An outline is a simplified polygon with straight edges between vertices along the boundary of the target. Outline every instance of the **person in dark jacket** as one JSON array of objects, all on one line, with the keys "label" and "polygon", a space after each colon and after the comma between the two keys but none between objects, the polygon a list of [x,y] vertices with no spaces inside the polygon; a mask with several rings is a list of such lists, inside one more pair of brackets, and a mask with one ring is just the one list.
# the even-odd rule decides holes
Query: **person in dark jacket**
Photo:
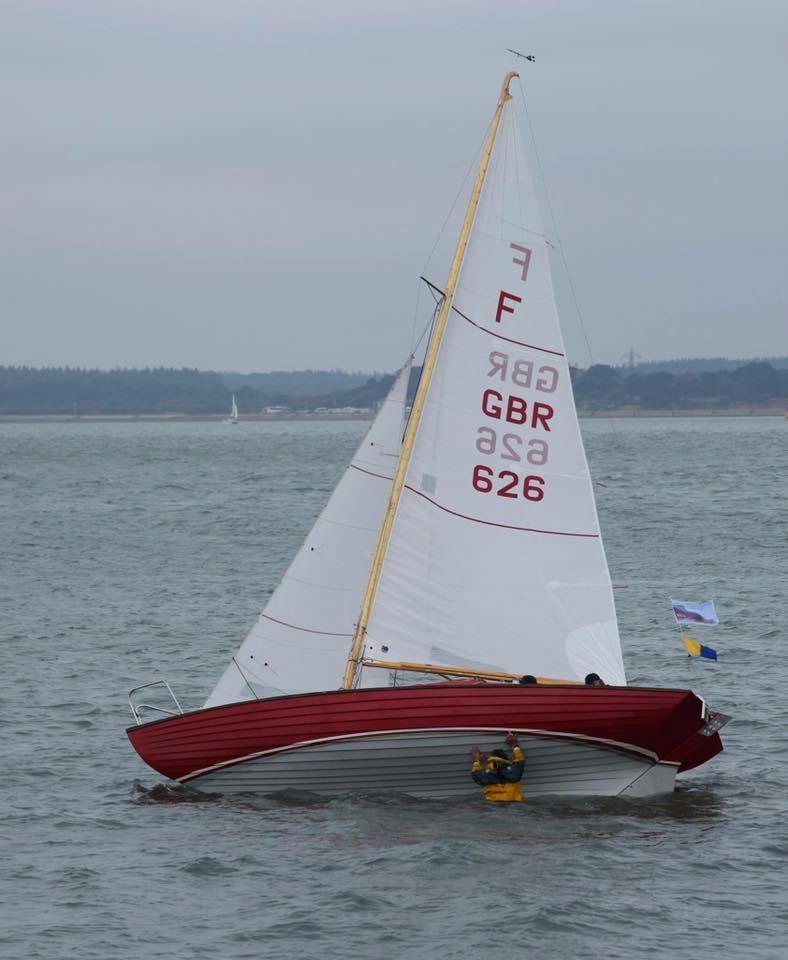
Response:
[{"label": "person in dark jacket", "polygon": [[519,745],[515,734],[510,732],[505,739],[512,752],[511,758],[504,749],[493,750],[489,755],[483,755],[478,747],[473,748],[471,774],[472,779],[483,788],[484,799],[493,802],[522,802],[523,798],[520,782],[524,773],[525,755]]},{"label": "person in dark jacket", "polygon": [[606,686],[605,682],[601,678],[597,673],[589,673],[585,678],[585,685],[588,686],[597,688]]}]

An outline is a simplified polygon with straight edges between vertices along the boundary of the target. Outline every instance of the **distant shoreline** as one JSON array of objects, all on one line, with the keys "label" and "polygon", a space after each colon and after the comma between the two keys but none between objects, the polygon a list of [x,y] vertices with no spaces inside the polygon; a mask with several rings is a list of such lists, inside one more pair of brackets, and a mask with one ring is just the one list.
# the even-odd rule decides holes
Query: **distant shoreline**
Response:
[{"label": "distant shoreline", "polygon": [[[138,415],[124,414],[107,415],[89,414],[82,416],[47,414],[39,415],[0,415],[0,423],[167,423],[203,422],[231,425],[226,415],[168,414],[142,414]],[[349,421],[372,421],[374,414],[369,414],[297,414],[275,415],[239,415],[239,423],[252,422],[268,422],[321,421],[326,422]]]},{"label": "distant shoreline", "polygon": [[773,405],[765,406],[748,405],[722,410],[714,408],[684,408],[672,410],[652,410],[636,408],[617,408],[593,411],[586,409],[577,410],[580,419],[618,419],[681,418],[706,418],[713,419],[752,417],[785,417],[788,413],[788,407],[781,405],[777,406]]},{"label": "distant shoreline", "polygon": [[[693,418],[716,419],[751,417],[788,417],[788,412],[783,406],[747,406],[727,410],[705,409],[649,410],[626,408],[593,411],[580,409],[578,413],[579,419],[689,419]],[[91,414],[82,416],[47,414],[35,415],[0,415],[0,423],[59,423],[63,424],[84,423],[177,423],[200,422],[230,425],[225,415],[153,414],[131,415],[126,414],[106,415]],[[294,413],[278,415],[242,415],[239,422],[261,422],[274,423],[308,421],[327,422],[371,421],[374,414],[320,414]]]}]

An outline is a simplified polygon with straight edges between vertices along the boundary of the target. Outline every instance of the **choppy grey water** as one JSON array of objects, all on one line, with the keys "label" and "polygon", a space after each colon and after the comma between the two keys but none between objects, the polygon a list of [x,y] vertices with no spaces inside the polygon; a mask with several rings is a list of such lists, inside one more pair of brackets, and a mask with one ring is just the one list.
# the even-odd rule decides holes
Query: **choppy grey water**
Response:
[{"label": "choppy grey water", "polygon": [[[735,719],[724,732],[726,752],[684,780],[675,795],[655,801],[541,799],[516,807],[349,796],[329,801],[207,798],[166,785],[140,762],[126,741],[128,688],[165,674],[187,706],[198,706],[242,637],[332,488],[365,426],[361,423],[0,425],[0,693],[2,728],[0,955],[11,958],[212,958],[478,957],[585,958],[778,958],[787,952],[788,666],[785,645],[788,524],[784,507],[788,424],[778,419],[586,422],[584,430],[598,495],[630,681],[692,687]],[[723,624],[703,637],[722,652],[719,664],[688,664],[671,621],[667,598],[716,599]]]}]

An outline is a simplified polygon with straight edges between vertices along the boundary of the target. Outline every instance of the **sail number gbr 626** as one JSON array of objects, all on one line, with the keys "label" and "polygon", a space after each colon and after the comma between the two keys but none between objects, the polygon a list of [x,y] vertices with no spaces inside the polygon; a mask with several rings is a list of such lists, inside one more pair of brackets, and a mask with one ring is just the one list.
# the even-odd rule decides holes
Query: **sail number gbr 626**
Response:
[{"label": "sail number gbr 626", "polygon": [[[558,382],[558,370],[545,364],[535,370],[532,361],[516,360],[498,351],[489,354],[490,365],[488,376],[503,382],[500,389],[490,387],[484,390],[481,400],[481,412],[488,418],[488,423],[478,428],[475,444],[478,453],[507,462],[504,469],[478,463],[473,467],[471,483],[475,491],[511,499],[523,499],[539,503],[545,496],[545,480],[540,474],[530,471],[529,467],[540,467],[547,463],[549,452],[548,440],[541,436],[524,436],[522,430],[549,434],[554,411],[553,405],[542,400],[531,400],[515,392],[506,392],[507,379],[516,387],[528,387],[542,393],[554,393]],[[497,421],[494,427],[489,421]]]}]

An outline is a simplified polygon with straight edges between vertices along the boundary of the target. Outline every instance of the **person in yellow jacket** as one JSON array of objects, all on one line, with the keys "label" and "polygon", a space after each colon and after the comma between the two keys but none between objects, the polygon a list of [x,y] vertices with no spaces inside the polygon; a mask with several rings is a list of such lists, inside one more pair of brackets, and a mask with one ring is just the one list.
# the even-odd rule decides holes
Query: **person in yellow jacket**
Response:
[{"label": "person in yellow jacket", "polygon": [[515,734],[511,732],[506,736],[506,742],[513,752],[511,757],[503,750],[494,750],[488,755],[483,755],[477,746],[471,751],[473,761],[470,772],[473,780],[482,787],[485,801],[498,802],[523,802],[523,797],[520,782],[524,773],[525,756],[519,745]]}]

